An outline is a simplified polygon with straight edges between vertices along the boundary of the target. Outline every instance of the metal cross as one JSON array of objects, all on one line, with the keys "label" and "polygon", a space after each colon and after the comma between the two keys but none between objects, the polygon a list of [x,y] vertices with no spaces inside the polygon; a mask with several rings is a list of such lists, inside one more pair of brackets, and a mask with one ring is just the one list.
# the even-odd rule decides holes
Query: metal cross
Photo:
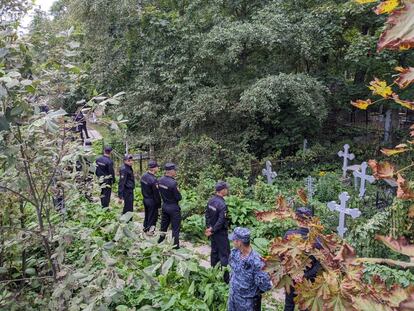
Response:
[{"label": "metal cross", "polygon": [[313,187],[314,178],[313,178],[310,176],[309,175],[306,179],[306,186],[305,184],[307,191],[308,199],[311,200],[313,199],[313,196],[315,192],[314,185]]},{"label": "metal cross", "polygon": [[349,152],[350,145],[346,144],[344,146],[344,151],[339,151],[338,154],[339,157],[344,157],[342,169],[343,171],[343,178],[345,178],[348,167],[348,159],[351,160],[352,160],[355,158],[354,154],[350,153]]},{"label": "metal cross", "polygon": [[337,227],[337,231],[340,237],[343,238],[345,233],[348,230],[345,226],[345,215],[349,215],[353,218],[358,218],[361,214],[361,212],[357,209],[350,209],[346,207],[347,203],[347,202],[350,198],[350,197],[347,192],[344,192],[339,195],[340,203],[341,204],[338,204],[334,201],[329,202],[327,205],[330,210],[339,212],[339,226]]},{"label": "metal cross", "polygon": [[306,151],[308,148],[308,140],[306,139],[304,139],[303,144],[303,152],[307,152]]},{"label": "metal cross", "polygon": [[277,177],[277,173],[273,171],[272,170],[272,165],[270,161],[266,161],[266,169],[264,169],[262,170],[262,174],[267,177],[267,182],[268,184],[272,184],[274,179],[275,178]]},{"label": "metal cross", "polygon": [[365,186],[366,181],[370,182],[368,183],[372,183],[376,180],[375,179],[372,175],[367,175],[366,172],[368,165],[365,161],[361,165],[361,171],[354,171],[353,174],[356,179],[358,178],[360,179],[359,186],[359,196],[360,198],[364,197],[366,189]]}]

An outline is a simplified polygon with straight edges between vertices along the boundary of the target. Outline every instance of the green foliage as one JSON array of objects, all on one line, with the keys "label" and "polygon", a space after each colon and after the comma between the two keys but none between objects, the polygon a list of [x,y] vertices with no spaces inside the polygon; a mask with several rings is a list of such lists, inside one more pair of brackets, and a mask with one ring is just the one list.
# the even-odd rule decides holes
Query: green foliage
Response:
[{"label": "green foliage", "polygon": [[186,240],[189,240],[195,242],[202,242],[206,244],[207,240],[204,234],[205,227],[205,222],[204,215],[201,215],[195,214],[186,218],[182,221],[182,225],[181,230],[184,234]]},{"label": "green foliage", "polygon": [[414,276],[413,271],[397,269],[389,267],[383,265],[373,264],[364,264],[365,267],[364,272],[365,281],[369,283],[373,276],[378,277],[385,282],[388,287],[390,287],[394,284],[398,284],[405,288],[413,284],[414,282]]}]

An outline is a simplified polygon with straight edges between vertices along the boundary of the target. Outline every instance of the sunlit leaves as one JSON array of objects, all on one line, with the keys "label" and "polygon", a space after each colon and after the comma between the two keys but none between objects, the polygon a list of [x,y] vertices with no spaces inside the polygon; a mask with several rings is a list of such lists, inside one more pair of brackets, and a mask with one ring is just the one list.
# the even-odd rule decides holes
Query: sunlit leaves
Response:
[{"label": "sunlit leaves", "polygon": [[382,2],[376,7],[375,12],[377,14],[387,14],[392,12],[397,9],[400,5],[400,1],[398,0],[387,0]]},{"label": "sunlit leaves", "polygon": [[394,68],[399,72],[398,77],[395,81],[401,89],[405,88],[409,85],[414,82],[414,67],[403,68],[401,67]]},{"label": "sunlit leaves", "polygon": [[403,144],[397,146],[393,149],[383,148],[382,147],[381,152],[387,156],[390,156],[398,154],[403,153],[409,150],[407,145]]},{"label": "sunlit leaves", "polygon": [[355,0],[356,2],[360,4],[373,3],[379,1],[377,0]]},{"label": "sunlit leaves", "polygon": [[294,218],[295,214],[291,207],[288,204],[286,200],[283,196],[279,196],[277,199],[276,206],[274,210],[266,211],[256,212],[256,218],[260,221],[268,222],[273,220],[274,219],[279,219]]},{"label": "sunlit leaves", "polygon": [[389,98],[393,93],[393,92],[391,87],[387,85],[386,81],[378,80],[380,79],[375,78],[374,80],[370,82],[370,86],[369,89],[372,90],[372,91],[374,95],[378,95],[385,98]]},{"label": "sunlit leaves", "polygon": [[351,104],[357,108],[362,110],[366,110],[369,106],[373,104],[374,103],[370,100],[372,99],[367,99],[369,100],[360,100],[352,101]]},{"label": "sunlit leaves", "polygon": [[398,95],[394,94],[392,98],[394,101],[396,103],[400,105],[405,108],[409,109],[410,110],[414,110],[414,102],[411,101],[405,100],[400,99]]},{"label": "sunlit leaves", "polygon": [[387,21],[387,26],[386,30],[382,34],[378,43],[378,50],[380,51],[384,49],[397,50],[402,50],[414,47],[414,1],[405,1],[403,8],[395,11],[390,15]]}]

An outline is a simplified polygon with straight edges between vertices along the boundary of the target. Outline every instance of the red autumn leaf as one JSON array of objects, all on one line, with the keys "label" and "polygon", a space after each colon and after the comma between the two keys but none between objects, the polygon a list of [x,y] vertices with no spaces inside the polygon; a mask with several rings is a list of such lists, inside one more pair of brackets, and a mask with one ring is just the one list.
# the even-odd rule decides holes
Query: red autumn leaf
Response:
[{"label": "red autumn leaf", "polygon": [[348,244],[346,243],[344,243],[338,253],[334,258],[335,261],[344,262],[348,264],[352,263],[356,257],[356,253],[354,248]]},{"label": "red autumn leaf", "polygon": [[397,67],[396,70],[400,72],[397,79],[395,81],[401,89],[405,88],[409,85],[414,82],[414,67],[403,68],[401,67]]},{"label": "red autumn leaf", "polygon": [[404,7],[400,9],[393,12],[389,17],[387,21],[387,25],[386,29],[382,34],[378,43],[378,51],[385,49],[395,50],[408,49],[414,47],[414,1],[404,1]]},{"label": "red autumn leaf", "polygon": [[411,286],[408,290],[409,296],[408,298],[400,303],[398,310],[401,311],[414,311],[414,286]]},{"label": "red autumn leaf", "polygon": [[284,197],[282,196],[278,196],[276,204],[276,208],[273,210],[256,212],[256,216],[257,220],[265,222],[269,222],[275,219],[280,219],[293,218],[295,217],[295,213],[287,203]]},{"label": "red autumn leaf", "polygon": [[414,193],[412,189],[410,189],[408,182],[400,175],[402,174],[398,174],[397,177],[398,190],[397,191],[397,198],[399,198],[405,200],[409,200],[414,199]]},{"label": "red autumn leaf", "polygon": [[395,168],[391,163],[387,162],[379,163],[375,160],[370,160],[369,159],[368,164],[373,172],[373,176],[377,179],[392,179],[393,177]]},{"label": "red autumn leaf", "polygon": [[388,236],[376,235],[376,239],[382,242],[388,247],[393,250],[399,253],[407,256],[414,259],[414,244],[409,244],[405,238],[403,237],[396,239],[393,238]]},{"label": "red autumn leaf", "polygon": [[351,105],[355,106],[357,108],[362,110],[366,110],[369,106],[373,104],[371,100],[369,99],[367,100],[361,100],[351,101]]},{"label": "red autumn leaf", "polygon": [[308,204],[308,200],[307,195],[304,189],[303,190],[302,188],[297,190],[297,195],[298,193],[299,198],[303,204],[307,205]]}]

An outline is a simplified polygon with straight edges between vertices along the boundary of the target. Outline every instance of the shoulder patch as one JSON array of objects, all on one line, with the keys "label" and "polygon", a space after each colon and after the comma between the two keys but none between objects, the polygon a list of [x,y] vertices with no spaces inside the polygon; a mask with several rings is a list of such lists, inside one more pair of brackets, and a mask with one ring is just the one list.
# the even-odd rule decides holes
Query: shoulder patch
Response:
[{"label": "shoulder patch", "polygon": [[160,187],[164,189],[170,189],[168,187],[162,184],[159,184],[159,188]]},{"label": "shoulder patch", "polygon": [[213,205],[208,205],[208,208],[214,211],[218,210],[215,208],[217,207],[211,206]]}]

